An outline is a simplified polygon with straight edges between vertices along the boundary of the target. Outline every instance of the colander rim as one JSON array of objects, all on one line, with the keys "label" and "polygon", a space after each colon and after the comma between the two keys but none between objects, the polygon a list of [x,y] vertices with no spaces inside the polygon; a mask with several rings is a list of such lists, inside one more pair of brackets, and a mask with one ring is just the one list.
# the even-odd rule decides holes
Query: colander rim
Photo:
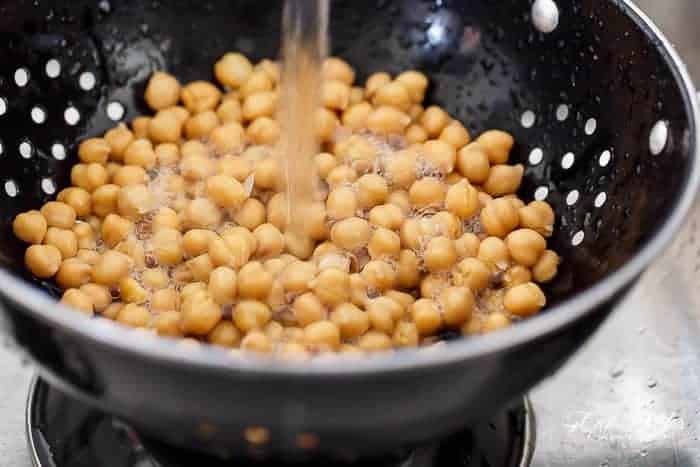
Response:
[{"label": "colander rim", "polygon": [[351,359],[343,359],[344,365],[337,365],[338,359],[316,359],[304,362],[290,362],[250,355],[243,358],[232,358],[230,350],[208,345],[182,345],[182,340],[153,336],[149,333],[129,328],[105,319],[91,319],[60,304],[39,288],[5,270],[0,268],[0,294],[10,301],[65,332],[82,337],[96,344],[105,346],[166,365],[195,367],[199,370],[224,371],[243,371],[273,376],[349,376],[359,374],[384,373],[453,364],[501,352],[554,332],[575,322],[612,298],[635,280],[670,245],[686,219],[700,186],[700,154],[697,131],[700,120],[700,109],[694,84],[684,63],[667,38],[645,13],[630,0],[609,0],[636,23],[655,43],[681,87],[684,103],[689,112],[690,141],[688,147],[690,169],[679,197],[671,213],[654,235],[632,259],[598,283],[586,290],[550,308],[545,312],[494,334],[446,342],[438,349],[403,349],[395,352]]}]

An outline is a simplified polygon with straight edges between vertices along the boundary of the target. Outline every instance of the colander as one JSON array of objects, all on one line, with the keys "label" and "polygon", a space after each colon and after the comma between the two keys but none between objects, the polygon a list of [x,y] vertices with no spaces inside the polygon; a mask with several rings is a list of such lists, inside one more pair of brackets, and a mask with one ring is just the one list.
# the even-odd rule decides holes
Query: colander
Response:
[{"label": "colander", "polygon": [[331,26],[333,52],[355,65],[361,81],[374,71],[424,70],[432,79],[427,101],[443,106],[475,134],[494,127],[512,132],[517,142],[511,160],[525,164],[527,174],[519,195],[525,200],[546,199],[558,212],[552,246],[563,258],[558,279],[548,287],[549,307],[542,314],[496,334],[454,340],[435,348],[401,351],[360,360],[330,359],[295,363],[239,358],[217,348],[160,338],[101,319],[89,319],[55,304],[56,287],[30,278],[23,265],[24,246],[14,238],[10,224],[17,213],[40,206],[67,184],[78,142],[147,111],[142,96],[147,78],[154,70],[165,69],[184,81],[212,78],[212,63],[226,51],[239,50],[256,60],[278,55],[281,2],[271,0],[71,1],[21,0],[0,2],[0,264],[0,291],[7,332],[37,362],[42,375],[61,389],[121,417],[149,435],[172,444],[224,456],[263,455],[360,456],[438,437],[489,415],[559,368],[596,328],[675,235],[689,210],[699,184],[697,134],[698,110],[694,87],[677,54],[657,29],[635,6],[625,0],[557,0],[559,25],[547,35],[533,25],[530,2],[519,0],[333,0]]}]

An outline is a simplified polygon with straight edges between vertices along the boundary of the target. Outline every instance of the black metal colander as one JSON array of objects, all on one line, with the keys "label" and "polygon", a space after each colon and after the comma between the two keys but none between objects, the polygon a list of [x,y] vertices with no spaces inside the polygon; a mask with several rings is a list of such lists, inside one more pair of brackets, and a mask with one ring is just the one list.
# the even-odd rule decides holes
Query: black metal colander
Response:
[{"label": "black metal colander", "polygon": [[380,450],[389,445],[430,438],[486,415],[557,369],[593,330],[675,232],[688,209],[698,185],[695,91],[678,57],[647,19],[625,0],[558,0],[560,24],[550,35],[537,31],[530,18],[531,2],[519,0],[333,0],[331,25],[333,52],[355,65],[361,80],[374,71],[424,70],[432,82],[426,101],[443,106],[474,133],[495,127],[510,131],[518,141],[511,160],[524,163],[527,172],[520,194],[523,199],[546,199],[558,212],[552,246],[563,258],[558,278],[548,287],[549,311],[497,335],[454,342],[429,355],[410,351],[345,365],[236,362],[215,348],[191,348],[124,330],[113,324],[86,320],[57,308],[45,295],[17,279],[31,280],[22,263],[24,247],[12,234],[11,221],[17,213],[40,206],[67,184],[79,141],[148,111],[141,98],[147,78],[155,70],[166,69],[183,81],[212,78],[212,63],[226,51],[238,50],[256,59],[277,56],[281,6],[279,1],[55,1],[0,2],[0,257],[0,294],[5,302],[10,331],[54,383],[120,415],[169,442],[222,453],[243,453],[245,426],[268,428],[270,450],[295,451],[298,433],[319,434],[321,451],[332,452],[340,446],[359,452]]}]

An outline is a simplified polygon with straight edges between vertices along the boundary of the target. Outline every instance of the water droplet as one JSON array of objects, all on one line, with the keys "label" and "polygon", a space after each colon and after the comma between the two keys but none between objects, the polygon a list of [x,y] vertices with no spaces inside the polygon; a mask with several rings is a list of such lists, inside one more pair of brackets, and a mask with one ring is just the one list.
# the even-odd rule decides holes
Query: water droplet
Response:
[{"label": "water droplet", "polygon": [[649,378],[647,381],[647,387],[651,389],[655,388],[658,384],[656,380],[653,378]]},{"label": "water droplet", "polygon": [[624,369],[622,368],[615,368],[610,371],[610,376],[615,379],[618,378],[624,374]]},{"label": "water droplet", "polygon": [[609,461],[605,460],[600,463],[600,467],[609,467]]},{"label": "water droplet", "polygon": [[648,453],[647,450],[644,449],[640,451],[640,456],[643,457],[647,457]]}]

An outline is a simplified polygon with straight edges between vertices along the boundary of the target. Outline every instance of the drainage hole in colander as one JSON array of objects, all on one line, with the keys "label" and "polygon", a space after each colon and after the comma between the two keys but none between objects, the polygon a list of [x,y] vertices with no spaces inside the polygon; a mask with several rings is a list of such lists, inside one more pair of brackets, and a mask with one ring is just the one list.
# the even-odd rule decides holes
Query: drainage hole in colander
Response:
[{"label": "drainage hole in colander", "polygon": [[4,115],[6,113],[7,109],[7,101],[4,97],[0,96],[0,116]]},{"label": "drainage hole in colander", "polygon": [[527,110],[522,114],[521,119],[521,124],[523,127],[528,129],[533,127],[536,121],[536,117],[535,113],[531,110]]},{"label": "drainage hole in colander", "polygon": [[572,206],[577,203],[577,202],[579,198],[579,191],[577,190],[572,190],[567,194],[566,199],[566,204],[570,206]]},{"label": "drainage hole in colander", "polygon": [[20,154],[22,158],[26,159],[30,159],[34,154],[34,147],[30,140],[24,139],[19,145],[18,149]]},{"label": "drainage hole in colander", "polygon": [[113,121],[120,121],[123,117],[125,113],[125,109],[123,105],[119,102],[113,101],[114,102],[109,102],[106,108],[106,112],[108,117]]},{"label": "drainage hole in colander", "polygon": [[52,179],[48,178],[43,178],[41,182],[41,186],[42,190],[45,194],[51,195],[55,193],[56,189],[56,187]]},{"label": "drainage hole in colander", "polygon": [[60,74],[61,70],[61,66],[59,61],[55,59],[51,59],[46,62],[45,71],[46,75],[50,78],[57,78]]},{"label": "drainage hole in colander", "polygon": [[17,196],[17,195],[19,191],[17,185],[14,180],[7,180],[4,185],[5,192],[8,196],[13,197]]},{"label": "drainage hole in colander", "polygon": [[29,78],[29,71],[25,68],[20,68],[15,71],[14,75],[14,79],[17,86],[22,87],[26,86],[28,84]]},{"label": "drainage hole in colander", "polygon": [[66,157],[66,150],[64,145],[60,143],[54,143],[51,148],[51,153],[53,157],[57,160],[64,160]]},{"label": "drainage hole in colander", "polygon": [[47,115],[45,110],[39,106],[36,106],[31,109],[30,115],[32,120],[33,121],[37,124],[43,124],[46,120]]},{"label": "drainage hole in colander", "polygon": [[596,197],[594,201],[595,208],[599,208],[603,206],[607,200],[607,194],[604,192],[600,192]]},{"label": "drainage hole in colander", "polygon": [[561,167],[564,169],[568,169],[572,167],[574,163],[575,159],[574,153],[570,152],[563,156],[561,163]]},{"label": "drainage hole in colander", "polygon": [[585,234],[582,230],[580,230],[574,234],[572,238],[571,243],[573,246],[577,246],[581,244],[584,240]]},{"label": "drainage hole in colander", "polygon": [[546,199],[549,193],[549,191],[548,187],[544,186],[539,186],[535,191],[534,196],[535,200],[542,201]]},{"label": "drainage hole in colander", "polygon": [[64,119],[68,125],[75,126],[80,120],[80,113],[77,108],[73,106],[69,106],[64,112]]},{"label": "drainage hole in colander", "polygon": [[86,91],[90,91],[95,87],[96,81],[95,75],[91,72],[87,71],[82,73],[79,77],[79,85],[82,90]]},{"label": "drainage hole in colander", "polygon": [[597,120],[594,118],[589,118],[586,122],[584,128],[585,133],[590,136],[594,134],[597,128]]},{"label": "drainage hole in colander", "polygon": [[602,167],[606,167],[609,163],[611,161],[612,155],[610,151],[606,150],[601,153],[599,160],[599,165]]},{"label": "drainage hole in colander", "polygon": [[536,165],[540,163],[543,159],[543,150],[540,148],[534,148],[530,153],[528,159],[531,165]]},{"label": "drainage hole in colander", "polygon": [[558,121],[562,122],[566,120],[568,118],[569,114],[569,106],[565,104],[561,104],[557,107],[556,112],[556,117]]}]

